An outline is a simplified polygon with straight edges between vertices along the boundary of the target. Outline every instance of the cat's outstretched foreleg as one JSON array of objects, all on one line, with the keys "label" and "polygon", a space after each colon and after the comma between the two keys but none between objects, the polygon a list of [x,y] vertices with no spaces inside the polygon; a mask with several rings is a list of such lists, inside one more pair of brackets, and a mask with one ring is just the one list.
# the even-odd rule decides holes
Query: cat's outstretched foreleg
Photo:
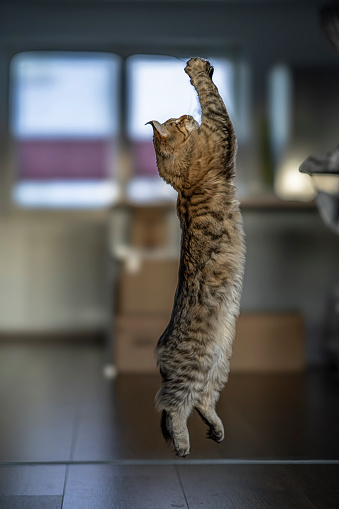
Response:
[{"label": "cat's outstretched foreleg", "polygon": [[200,129],[200,133],[205,135],[207,138],[214,139],[218,146],[225,146],[224,159],[225,164],[229,169],[229,173],[233,178],[234,170],[234,162],[237,149],[237,143],[233,125],[230,119],[223,101],[215,85],[212,80],[213,68],[210,63],[206,60],[197,57],[189,59],[185,68],[186,73],[190,77],[191,83],[197,91],[201,108],[202,118]]},{"label": "cat's outstretched foreleg", "polygon": [[228,116],[227,110],[219,93],[217,88],[212,80],[213,68],[210,63],[206,60],[205,60],[198,57],[189,59],[184,71],[188,74],[191,80],[191,83],[197,91],[201,108],[202,116],[202,126],[209,127],[214,130],[217,128],[227,128],[229,132],[233,134],[233,126],[231,121]]}]

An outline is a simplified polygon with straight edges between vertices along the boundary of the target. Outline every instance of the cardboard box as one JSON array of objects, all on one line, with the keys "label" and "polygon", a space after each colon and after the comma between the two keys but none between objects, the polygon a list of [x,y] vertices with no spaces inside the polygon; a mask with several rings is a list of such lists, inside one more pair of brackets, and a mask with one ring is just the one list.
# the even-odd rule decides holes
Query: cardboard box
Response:
[{"label": "cardboard box", "polygon": [[168,242],[168,228],[167,211],[165,208],[157,207],[135,207],[131,210],[130,239],[129,245],[137,248],[148,249],[153,249],[166,246]]},{"label": "cardboard box", "polygon": [[231,363],[231,371],[279,372],[280,371],[300,371],[306,368],[305,354],[304,325],[302,315],[297,312],[284,313],[247,313],[241,314],[237,321],[236,336],[233,346],[233,353]]},{"label": "cardboard box", "polygon": [[141,260],[136,270],[130,270],[127,263],[123,263],[121,270],[120,279],[118,286],[117,305],[118,314],[170,314],[172,310],[178,277],[179,262],[176,260]]},{"label": "cardboard box", "polygon": [[115,352],[117,372],[130,373],[157,373],[158,371],[154,355],[154,350],[158,340],[166,328],[170,319],[170,315],[153,316],[140,316],[126,315],[117,317],[116,322]]},{"label": "cardboard box", "polygon": [[[231,372],[276,372],[299,371],[305,369],[304,329],[302,316],[298,313],[245,313],[240,316],[237,323],[236,337],[234,343],[231,364]],[[141,372],[154,373],[158,372],[154,357],[154,350],[158,340],[168,324],[170,317],[170,311],[168,314],[139,316],[127,315],[117,317],[115,342],[116,348],[116,362],[119,372]]]}]

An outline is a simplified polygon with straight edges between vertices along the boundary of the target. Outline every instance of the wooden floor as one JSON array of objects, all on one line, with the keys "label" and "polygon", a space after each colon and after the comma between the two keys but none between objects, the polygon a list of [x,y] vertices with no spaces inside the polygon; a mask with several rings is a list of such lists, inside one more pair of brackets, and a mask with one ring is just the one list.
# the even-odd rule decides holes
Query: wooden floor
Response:
[{"label": "wooden floor", "polygon": [[267,375],[232,374],[219,402],[218,411],[225,425],[226,437],[223,443],[217,444],[206,439],[206,427],[195,414],[189,419],[192,453],[185,459],[178,459],[163,441],[159,429],[159,418],[154,409],[154,396],[159,384],[158,376],[121,376],[112,382],[102,376],[104,353],[99,346],[12,345],[8,343],[0,346],[0,509],[112,509],[212,508],[253,509],[308,508],[339,509],[339,377],[334,373],[316,371],[305,374]]}]

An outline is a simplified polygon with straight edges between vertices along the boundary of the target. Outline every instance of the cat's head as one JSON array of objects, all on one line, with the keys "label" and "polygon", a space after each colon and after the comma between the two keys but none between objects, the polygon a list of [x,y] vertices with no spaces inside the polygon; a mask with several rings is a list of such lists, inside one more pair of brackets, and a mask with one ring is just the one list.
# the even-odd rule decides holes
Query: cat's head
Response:
[{"label": "cat's head", "polygon": [[149,122],[153,128],[153,141],[157,159],[158,170],[161,177],[178,191],[182,188],[190,161],[191,154],[195,136],[199,128],[198,122],[192,116],[184,115],[177,119],[170,119],[162,124],[154,120]]}]

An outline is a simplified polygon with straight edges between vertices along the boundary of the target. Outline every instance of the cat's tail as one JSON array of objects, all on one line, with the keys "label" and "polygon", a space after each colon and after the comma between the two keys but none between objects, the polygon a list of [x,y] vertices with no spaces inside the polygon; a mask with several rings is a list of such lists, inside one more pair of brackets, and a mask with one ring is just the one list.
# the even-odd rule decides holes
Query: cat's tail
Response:
[{"label": "cat's tail", "polygon": [[171,418],[166,410],[162,410],[160,425],[163,436],[166,441],[167,442],[171,442],[173,439],[172,427]]}]

